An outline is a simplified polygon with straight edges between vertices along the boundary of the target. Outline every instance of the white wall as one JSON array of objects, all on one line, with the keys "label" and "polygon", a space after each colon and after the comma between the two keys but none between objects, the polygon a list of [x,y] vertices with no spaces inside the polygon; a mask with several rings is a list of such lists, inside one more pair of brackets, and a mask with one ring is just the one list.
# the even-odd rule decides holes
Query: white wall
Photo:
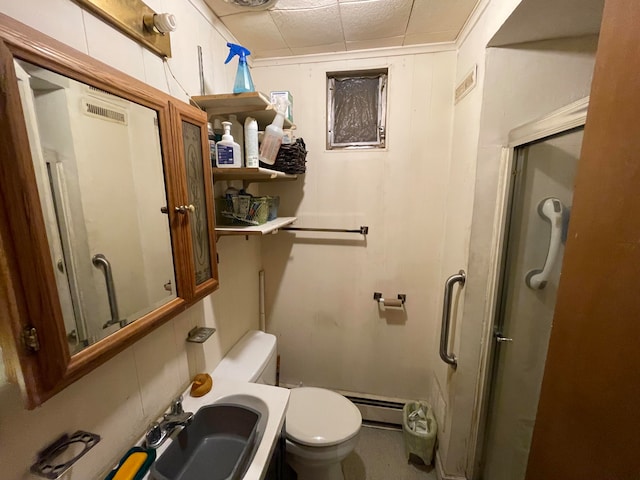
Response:
[{"label": "white wall", "polygon": [[446,248],[443,254],[441,280],[465,267],[468,276],[454,320],[454,350],[459,358],[459,366],[455,372],[442,363],[435,371],[434,403],[440,427],[438,462],[440,471],[452,476],[471,476],[475,443],[474,428],[480,414],[475,403],[478,386],[485,310],[488,306],[487,287],[491,247],[494,240],[491,236],[496,210],[500,153],[510,130],[588,94],[596,44],[593,37],[551,41],[505,49],[484,51],[487,43],[518,4],[520,0],[493,0],[462,44],[458,53],[457,81],[461,80],[474,64],[478,64],[478,83],[475,89],[456,106],[448,204],[446,224]]},{"label": "white wall", "polygon": [[[195,372],[212,370],[224,354],[248,329],[257,327],[257,268],[260,264],[260,241],[226,237],[218,242],[221,289],[75,383],[33,411],[23,410],[18,389],[15,385],[0,385],[0,460],[3,480],[33,479],[28,470],[38,452],[62,434],[84,429],[101,435],[102,441],[78,462],[66,479],[79,480],[102,478],[145,429],[169,404],[172,398],[186,388]],[[71,0],[32,0],[21,2],[0,0],[0,11],[157,88],[171,93],[183,101],[185,96],[157,57],[80,8]],[[180,83],[191,93],[198,94],[197,44],[203,47],[207,93],[230,92],[236,69],[222,67],[226,54],[226,40],[212,27],[218,23],[199,0],[188,2],[146,1],[155,10],[175,12],[180,27],[172,36],[173,58],[168,61]],[[185,343],[187,332],[196,325],[218,328],[216,334],[204,345]]]},{"label": "white wall", "polygon": [[[439,317],[436,307],[440,294],[439,275],[441,259],[452,125],[455,51],[430,53],[363,54],[317,57],[295,59],[300,63],[256,62],[252,71],[254,82],[260,91],[290,90],[294,99],[293,118],[298,127],[296,134],[304,139],[308,150],[306,175],[295,183],[261,187],[261,191],[281,195],[281,214],[299,216],[295,226],[337,228],[371,227],[366,239],[359,234],[285,233],[263,239],[262,257],[266,275],[267,305],[267,330],[278,335],[281,360],[281,382],[326,387],[348,392],[404,399],[428,398]],[[388,91],[387,146],[386,150],[326,151],[326,72],[381,68],[389,68]],[[402,293],[407,295],[406,312],[381,311],[372,297],[376,291],[391,299]]]}]

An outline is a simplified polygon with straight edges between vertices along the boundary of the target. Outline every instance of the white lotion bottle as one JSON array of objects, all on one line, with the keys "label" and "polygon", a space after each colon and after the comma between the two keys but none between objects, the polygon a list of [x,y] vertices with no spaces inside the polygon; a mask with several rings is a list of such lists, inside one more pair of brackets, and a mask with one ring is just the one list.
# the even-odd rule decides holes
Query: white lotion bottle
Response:
[{"label": "white lotion bottle", "polygon": [[237,115],[233,114],[229,114],[229,120],[231,123],[231,134],[233,137],[235,142],[239,145],[240,151],[240,160],[243,165],[244,163],[244,138],[243,127],[242,123],[238,120]]},{"label": "white lotion bottle", "polygon": [[247,117],[244,124],[245,146],[245,166],[248,168],[259,168],[259,157],[258,134],[258,125],[256,120],[251,117]]},{"label": "white lotion bottle", "polygon": [[282,127],[284,123],[285,113],[287,108],[288,102],[284,101],[285,102],[279,102],[276,115],[272,123],[266,127],[259,153],[259,160],[267,164],[272,165],[274,164],[280,147],[282,143],[283,131]]},{"label": "white lotion bottle", "polygon": [[239,144],[235,142],[233,137],[230,132],[231,126],[231,122],[226,121],[222,122],[224,133],[221,140],[215,144],[216,154],[216,164],[218,168],[242,168],[242,163]]}]

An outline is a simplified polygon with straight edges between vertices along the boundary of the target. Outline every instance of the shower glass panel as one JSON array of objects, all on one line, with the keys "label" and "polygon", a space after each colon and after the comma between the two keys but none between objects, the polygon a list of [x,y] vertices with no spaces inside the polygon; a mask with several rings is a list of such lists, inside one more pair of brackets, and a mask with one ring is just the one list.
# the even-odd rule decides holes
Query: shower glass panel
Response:
[{"label": "shower glass panel", "polygon": [[580,154],[583,132],[581,127],[516,148],[514,178],[499,307],[494,330],[493,365],[481,474],[482,480],[524,480],[536,415],[552,323],[572,200],[575,173]]}]

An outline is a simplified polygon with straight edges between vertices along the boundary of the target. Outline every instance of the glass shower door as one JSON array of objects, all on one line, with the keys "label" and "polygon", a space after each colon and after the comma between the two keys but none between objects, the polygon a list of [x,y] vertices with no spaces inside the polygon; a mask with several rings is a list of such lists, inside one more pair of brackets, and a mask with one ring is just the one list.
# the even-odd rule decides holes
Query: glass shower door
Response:
[{"label": "glass shower door", "polygon": [[580,128],[542,139],[518,148],[515,153],[515,179],[512,196],[499,308],[494,330],[493,368],[484,443],[484,452],[480,470],[482,480],[524,480],[550,335],[573,193],[574,179],[584,131]]}]

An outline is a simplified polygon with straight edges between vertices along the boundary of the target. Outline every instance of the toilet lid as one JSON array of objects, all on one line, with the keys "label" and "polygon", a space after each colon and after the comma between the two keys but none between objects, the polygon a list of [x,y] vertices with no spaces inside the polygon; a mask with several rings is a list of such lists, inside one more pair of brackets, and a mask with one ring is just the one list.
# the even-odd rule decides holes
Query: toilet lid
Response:
[{"label": "toilet lid", "polygon": [[311,387],[299,387],[291,390],[286,417],[286,433],[288,438],[297,443],[312,446],[329,446],[341,443],[355,436],[358,432],[363,421],[359,410],[353,403],[340,394],[326,389]]}]

